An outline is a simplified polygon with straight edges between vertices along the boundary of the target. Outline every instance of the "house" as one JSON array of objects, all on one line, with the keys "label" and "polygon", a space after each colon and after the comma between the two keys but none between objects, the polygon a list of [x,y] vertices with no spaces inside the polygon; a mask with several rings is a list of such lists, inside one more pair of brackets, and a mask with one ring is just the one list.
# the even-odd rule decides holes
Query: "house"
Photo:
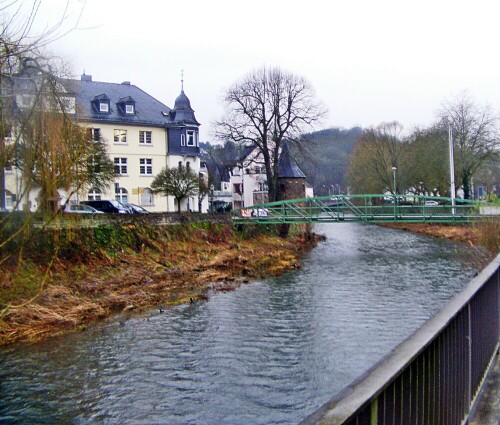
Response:
[{"label": "house", "polygon": [[216,163],[214,173],[214,178],[215,184],[210,194],[210,211],[215,212],[223,212],[228,211],[232,208],[233,198],[231,190],[231,177],[229,172],[226,167],[222,172],[219,167]]},{"label": "house", "polygon": [[[177,207],[175,198],[154,194],[151,188],[154,177],[165,167],[173,168],[181,166],[191,169],[194,173],[206,175],[206,169],[201,168],[199,141],[198,137],[200,124],[196,119],[189,99],[182,88],[172,109],[128,81],[121,84],[93,81],[92,76],[83,74],[79,80],[67,79],[59,80],[65,91],[64,96],[69,99],[68,104],[75,105],[68,110],[79,124],[88,128],[90,140],[106,142],[109,155],[115,166],[115,177],[111,186],[104,192],[95,187],[71,196],[70,203],[85,200],[116,199],[124,204],[133,203],[140,205],[151,211],[176,211]],[[11,167],[6,173],[5,183],[7,198],[7,205],[13,206],[16,199],[22,192],[20,185],[22,178]],[[182,200],[181,210],[206,211],[208,207],[208,200],[204,199],[200,206],[197,195]],[[37,209],[37,193],[30,193],[25,200],[19,203],[19,208]],[[59,191],[60,203],[68,201],[67,196],[63,191]]]},{"label": "house", "polygon": [[[234,167],[231,173],[231,181],[233,204],[233,209],[238,209],[268,202],[269,201],[267,181],[267,177],[261,152],[255,146],[248,146],[243,149],[238,165]],[[279,199],[296,199],[314,196],[312,188],[306,181],[306,177],[295,161],[291,154],[288,144],[285,143],[280,153],[278,161],[278,195]]]},{"label": "house", "polygon": [[232,205],[232,209],[238,209],[258,204],[264,203],[268,201],[268,196],[267,177],[261,152],[255,146],[251,145],[243,147],[238,163],[231,171]]}]

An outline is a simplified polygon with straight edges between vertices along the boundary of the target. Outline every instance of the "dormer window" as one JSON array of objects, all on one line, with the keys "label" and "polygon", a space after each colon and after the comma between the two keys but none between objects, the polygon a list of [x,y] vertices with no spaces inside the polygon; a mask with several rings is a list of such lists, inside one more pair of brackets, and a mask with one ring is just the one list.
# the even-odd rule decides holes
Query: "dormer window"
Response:
[{"label": "dormer window", "polygon": [[91,102],[93,106],[93,110],[99,113],[108,114],[110,113],[110,98],[105,94],[101,94],[97,96],[96,96]]},{"label": "dormer window", "polygon": [[126,115],[134,115],[136,112],[135,105],[135,101],[131,96],[127,96],[127,97],[122,98],[117,102],[118,110],[121,114]]}]

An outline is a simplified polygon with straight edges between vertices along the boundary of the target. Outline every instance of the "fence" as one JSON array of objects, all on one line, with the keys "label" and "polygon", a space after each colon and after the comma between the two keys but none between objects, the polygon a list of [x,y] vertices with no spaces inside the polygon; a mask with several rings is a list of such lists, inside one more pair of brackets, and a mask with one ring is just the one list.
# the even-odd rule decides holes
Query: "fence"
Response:
[{"label": "fence", "polygon": [[468,416],[489,369],[495,361],[499,346],[499,312],[500,254],[495,260],[474,279],[461,294],[457,295],[445,308],[408,339],[394,349],[392,353],[316,412],[304,420],[301,424],[386,425],[448,425],[467,424]]}]

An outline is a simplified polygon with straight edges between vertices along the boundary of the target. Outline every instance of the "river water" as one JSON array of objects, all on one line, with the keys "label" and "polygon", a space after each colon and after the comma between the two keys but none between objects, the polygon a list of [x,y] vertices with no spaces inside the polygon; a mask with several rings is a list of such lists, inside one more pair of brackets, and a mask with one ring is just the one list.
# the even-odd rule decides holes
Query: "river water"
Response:
[{"label": "river water", "polygon": [[360,224],[331,224],[315,228],[329,238],[304,258],[302,269],[278,277],[244,285],[234,291],[211,294],[210,300],[171,308],[162,313],[156,310],[121,324],[117,322],[102,324],[86,332],[53,339],[39,344],[0,349],[0,424],[81,424],[94,423],[117,424],[282,424],[297,423],[320,406],[386,354],[436,312],[470,281],[475,271],[470,265],[475,255],[467,247],[443,240]]}]

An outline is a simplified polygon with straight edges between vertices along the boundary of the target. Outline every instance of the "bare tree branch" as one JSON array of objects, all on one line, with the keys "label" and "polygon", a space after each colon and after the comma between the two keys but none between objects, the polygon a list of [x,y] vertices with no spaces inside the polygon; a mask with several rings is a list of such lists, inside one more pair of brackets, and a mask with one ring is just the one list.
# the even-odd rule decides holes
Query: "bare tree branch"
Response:
[{"label": "bare tree branch", "polygon": [[222,141],[232,141],[237,144],[255,146],[262,155],[266,171],[270,200],[277,200],[278,156],[284,141],[300,142],[302,134],[312,129],[326,114],[326,108],[316,100],[314,91],[308,82],[304,79],[276,68],[270,69],[263,68],[252,72],[241,81],[228,89],[224,97],[226,113],[220,120],[214,123],[216,138]]}]

